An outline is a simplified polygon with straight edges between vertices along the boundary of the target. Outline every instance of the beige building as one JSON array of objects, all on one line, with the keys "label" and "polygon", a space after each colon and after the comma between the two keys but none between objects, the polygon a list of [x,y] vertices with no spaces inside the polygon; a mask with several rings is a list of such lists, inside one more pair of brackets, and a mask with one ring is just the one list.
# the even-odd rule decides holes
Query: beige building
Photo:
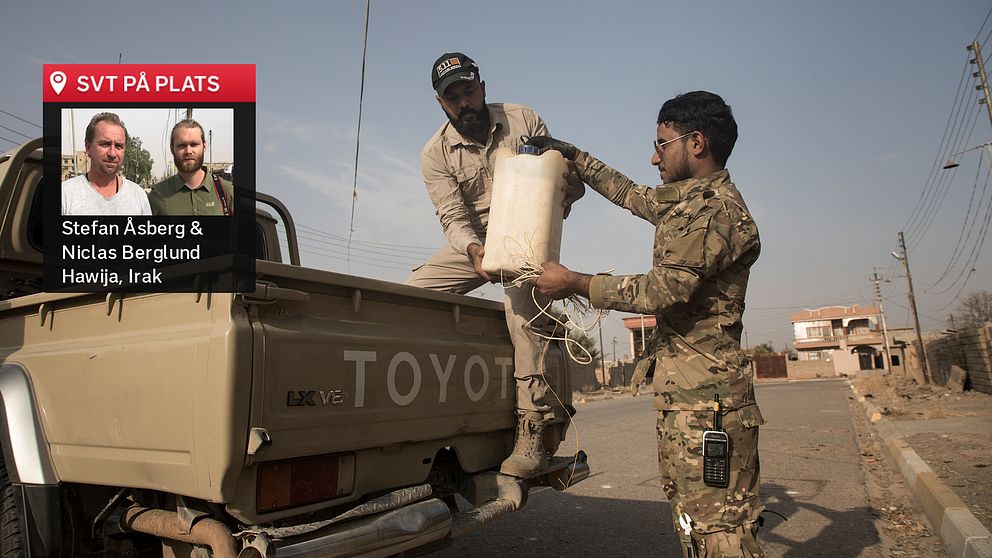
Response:
[{"label": "beige building", "polygon": [[[884,369],[885,351],[878,310],[875,306],[856,306],[833,306],[793,313],[789,315],[794,331],[794,345],[797,360],[787,360],[785,353],[780,353],[782,373],[791,378],[818,377],[830,377],[855,374],[861,370]],[[623,317],[623,324],[628,333],[630,348],[635,361],[641,357],[642,349],[653,333],[656,324],[654,315]],[[907,328],[888,328],[890,371],[900,374],[905,374],[906,347],[915,337],[914,330]]]},{"label": "beige building", "polygon": [[88,172],[89,168],[89,159],[85,151],[76,151],[75,155],[62,153],[61,158],[61,181],[64,181],[74,176]]},{"label": "beige building", "polygon": [[[810,361],[830,362],[835,375],[855,374],[860,370],[885,369],[885,349],[877,306],[848,306],[834,306],[792,313],[789,317],[794,329],[794,346],[799,362]],[[905,359],[906,333],[905,329],[893,330],[888,331],[890,355],[890,369],[901,370]]]},{"label": "beige building", "polygon": [[641,358],[647,341],[652,336],[656,323],[656,319],[654,315],[639,315],[641,316],[627,317],[622,319],[624,327],[628,330],[629,335],[630,353],[635,361]]}]

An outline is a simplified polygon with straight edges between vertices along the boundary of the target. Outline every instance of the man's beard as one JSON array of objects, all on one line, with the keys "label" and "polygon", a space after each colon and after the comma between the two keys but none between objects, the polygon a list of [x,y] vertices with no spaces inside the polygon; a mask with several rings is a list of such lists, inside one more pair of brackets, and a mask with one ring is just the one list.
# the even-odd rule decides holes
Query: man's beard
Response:
[{"label": "man's beard", "polygon": [[178,156],[174,156],[174,161],[178,170],[185,173],[192,173],[199,169],[203,163],[203,157],[201,154],[200,156],[196,156],[194,160],[184,160]]},{"label": "man's beard", "polygon": [[[486,105],[483,105],[481,112],[467,107],[461,110],[457,118],[454,117],[446,112],[449,120],[454,127],[461,135],[473,138],[479,136],[486,134],[489,130],[491,123],[490,114]],[[463,120],[468,114],[472,114],[477,117],[470,121]]]},{"label": "man's beard", "polygon": [[678,161],[678,165],[667,167],[667,174],[669,175],[669,179],[664,182],[666,183],[672,183],[677,182],[691,178],[691,171],[689,167],[688,156],[688,152],[683,149],[683,157]]}]

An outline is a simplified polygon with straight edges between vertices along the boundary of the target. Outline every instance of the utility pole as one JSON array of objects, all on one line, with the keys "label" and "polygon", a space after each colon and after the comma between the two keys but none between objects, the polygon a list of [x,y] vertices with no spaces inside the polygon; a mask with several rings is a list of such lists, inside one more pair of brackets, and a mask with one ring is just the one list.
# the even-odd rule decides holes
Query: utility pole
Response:
[{"label": "utility pole", "polygon": [[919,350],[919,356],[924,374],[924,379],[927,384],[932,383],[928,365],[925,347],[922,339],[922,335],[919,321],[913,286],[908,259],[908,253],[905,244],[903,231],[899,231],[898,235],[901,252],[901,256],[897,255],[895,256],[903,262],[908,284],[908,298],[913,316]]},{"label": "utility pole", "polygon": [[78,161],[78,157],[76,151],[76,140],[74,122],[74,109],[69,109],[70,124],[71,130],[71,144],[73,164],[73,168],[74,176],[79,175]]},{"label": "utility pole", "polygon": [[186,119],[192,119],[193,111],[193,109],[191,108],[187,108],[186,111]]},{"label": "utility pole", "polygon": [[980,78],[981,84],[975,88],[984,92],[984,98],[979,100],[979,104],[985,104],[990,120],[992,124],[992,96],[989,89],[986,72],[985,71],[983,58],[981,52],[980,45],[976,39],[967,49],[975,53],[975,58],[969,62],[977,65],[978,70],[972,76]]},{"label": "utility pole", "polygon": [[[613,361],[614,367],[618,362],[616,351],[616,347],[617,339],[615,336],[612,338],[613,352]],[[621,364],[621,387],[626,385],[625,378],[624,370]]]},{"label": "utility pole", "polygon": [[641,333],[641,357],[644,358],[646,349],[646,338],[645,319],[642,313],[640,317]]},{"label": "utility pole", "polygon": [[209,163],[212,169],[212,162],[213,164],[212,155],[212,148],[213,144],[212,139],[212,129],[208,131],[208,136],[209,158]]},{"label": "utility pole", "polygon": [[599,328],[600,348],[600,355],[602,374],[603,381],[602,385],[604,390],[606,389],[607,385],[607,372],[605,367],[604,352],[605,352],[603,340],[602,327]]},{"label": "utility pole", "polygon": [[880,281],[882,281],[881,277],[875,272],[872,277],[872,281],[874,284],[876,297],[878,305],[882,330],[884,349],[885,353],[884,366],[883,368],[886,373],[890,373],[891,351],[888,337],[885,317],[882,299],[880,292]]}]

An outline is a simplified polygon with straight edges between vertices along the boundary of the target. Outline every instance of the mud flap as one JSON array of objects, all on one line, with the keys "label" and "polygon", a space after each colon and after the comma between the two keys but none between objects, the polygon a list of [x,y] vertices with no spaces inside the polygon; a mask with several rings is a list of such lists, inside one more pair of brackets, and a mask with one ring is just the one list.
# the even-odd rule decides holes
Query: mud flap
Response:
[{"label": "mud flap", "polygon": [[11,486],[20,515],[18,519],[27,556],[43,558],[60,556],[62,540],[60,494],[58,485],[27,485],[15,483]]}]

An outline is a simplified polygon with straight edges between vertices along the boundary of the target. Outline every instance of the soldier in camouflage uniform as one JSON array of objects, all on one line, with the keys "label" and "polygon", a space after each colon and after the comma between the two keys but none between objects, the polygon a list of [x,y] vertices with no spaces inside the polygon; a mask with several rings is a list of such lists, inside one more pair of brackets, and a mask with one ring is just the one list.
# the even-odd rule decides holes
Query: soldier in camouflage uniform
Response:
[{"label": "soldier in camouflage uniform", "polygon": [[[758,229],[724,166],[737,139],[737,127],[730,109],[718,95],[701,91],[683,94],[664,103],[659,113],[653,165],[658,167],[664,185],[654,188],[634,184],[629,178],[569,144],[548,137],[530,138],[530,144],[559,150],[574,163],[581,179],[609,200],[656,225],[652,270],[644,275],[619,276],[579,274],[551,261],[535,284],[542,293],[557,299],[577,294],[588,297],[594,307],[655,315],[657,324],[647,357],[638,364],[639,382],[653,368],[660,474],[685,557],[763,557],[755,538],[762,505],[759,498],[758,426],[764,422],[755,400],[751,367],[740,345],[745,295],[750,268],[760,253]],[[731,440],[729,487],[723,489],[702,483],[702,432],[714,428],[713,396],[719,396],[722,425]]]}]

